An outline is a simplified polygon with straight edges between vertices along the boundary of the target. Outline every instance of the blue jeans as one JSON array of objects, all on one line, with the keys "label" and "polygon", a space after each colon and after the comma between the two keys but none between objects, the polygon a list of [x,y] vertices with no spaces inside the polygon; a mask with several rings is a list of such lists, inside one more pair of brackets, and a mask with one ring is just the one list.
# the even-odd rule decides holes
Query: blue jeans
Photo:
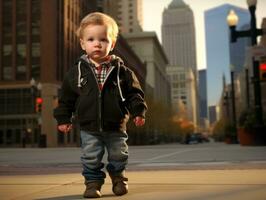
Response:
[{"label": "blue jeans", "polygon": [[107,156],[108,163],[106,167],[109,174],[114,175],[119,175],[124,171],[126,166],[128,162],[128,146],[126,142],[128,138],[127,132],[100,132],[102,133],[94,132],[90,132],[81,130],[81,144],[82,152],[81,159],[83,167],[83,171],[82,174],[87,182],[100,181],[104,181],[106,175],[104,171],[102,170],[104,166],[102,159],[106,149],[108,153],[108,158]]}]

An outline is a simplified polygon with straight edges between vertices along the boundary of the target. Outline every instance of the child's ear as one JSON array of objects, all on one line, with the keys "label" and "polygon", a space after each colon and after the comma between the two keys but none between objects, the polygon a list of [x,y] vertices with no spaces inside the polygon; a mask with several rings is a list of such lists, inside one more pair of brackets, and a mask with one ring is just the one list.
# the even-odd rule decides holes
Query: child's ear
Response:
[{"label": "child's ear", "polygon": [[80,45],[83,50],[85,50],[85,46],[84,41],[83,39],[80,39]]},{"label": "child's ear", "polygon": [[111,52],[114,48],[116,43],[116,41],[113,41],[111,48]]}]

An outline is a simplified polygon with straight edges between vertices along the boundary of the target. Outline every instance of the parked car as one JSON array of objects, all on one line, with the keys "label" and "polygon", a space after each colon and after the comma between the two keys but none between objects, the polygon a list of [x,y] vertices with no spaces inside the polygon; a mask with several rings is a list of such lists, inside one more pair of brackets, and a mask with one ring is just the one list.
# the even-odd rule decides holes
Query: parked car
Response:
[{"label": "parked car", "polygon": [[185,144],[194,144],[206,142],[209,142],[209,140],[207,136],[202,134],[203,133],[193,133],[191,134],[187,134],[185,140]]}]

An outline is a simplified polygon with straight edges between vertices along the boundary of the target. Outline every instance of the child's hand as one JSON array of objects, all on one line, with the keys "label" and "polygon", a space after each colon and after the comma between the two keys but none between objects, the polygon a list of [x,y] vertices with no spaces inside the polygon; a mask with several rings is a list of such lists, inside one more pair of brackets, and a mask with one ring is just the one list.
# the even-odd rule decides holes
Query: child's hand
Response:
[{"label": "child's hand", "polygon": [[138,116],[133,119],[135,120],[133,120],[136,126],[143,126],[145,123],[145,119],[141,117]]},{"label": "child's hand", "polygon": [[64,133],[66,133],[70,132],[72,128],[72,124],[63,124],[58,126],[58,130]]}]

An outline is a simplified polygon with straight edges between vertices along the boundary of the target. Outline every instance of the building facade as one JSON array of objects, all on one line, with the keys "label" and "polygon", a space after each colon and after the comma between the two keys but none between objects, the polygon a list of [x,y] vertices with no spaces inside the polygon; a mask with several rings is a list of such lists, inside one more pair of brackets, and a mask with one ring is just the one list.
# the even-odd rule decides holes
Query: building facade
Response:
[{"label": "building facade", "polygon": [[203,128],[207,128],[206,125],[206,120],[208,120],[208,112],[207,95],[207,74],[206,69],[202,69],[201,71],[200,69],[198,75],[199,79],[199,88],[199,116],[200,126]]},{"label": "building facade", "polygon": [[142,0],[107,0],[103,2],[104,8],[104,12],[105,12],[112,16],[117,22],[119,26],[121,34],[122,33],[127,33],[138,32],[142,31],[143,18],[142,13]]},{"label": "building facade", "polygon": [[[198,104],[197,95],[198,91],[197,86],[197,75],[196,52],[195,34],[194,21],[194,17],[193,12],[190,7],[181,0],[174,0],[169,4],[168,8],[163,11],[162,28],[162,43],[169,61],[168,74],[171,80],[172,106],[176,107],[174,104],[179,100],[176,98],[181,98],[180,100],[185,102],[185,106],[189,114],[189,119],[196,127],[198,124]],[[182,77],[183,79],[180,84],[176,84],[175,79],[176,81],[177,77]],[[183,81],[185,80],[193,80],[191,81]],[[187,84],[189,85],[182,85]]]},{"label": "building facade", "polygon": [[129,44],[134,51],[146,65],[147,74],[146,77],[146,94],[152,97],[156,102],[160,102],[165,105],[170,106],[170,86],[169,81],[166,75],[166,67],[168,62],[167,58],[159,41],[157,37],[155,32],[138,32],[140,33],[135,33],[123,34]]},{"label": "building facade", "polygon": [[193,12],[190,7],[181,0],[174,0],[169,4],[168,8],[163,11],[162,26],[162,43],[169,60],[169,66],[180,66],[187,67],[193,69],[193,71],[197,71],[196,56],[195,29],[194,24],[194,17]]},{"label": "building facade", "polygon": [[[169,67],[168,65],[167,69],[167,73],[170,80],[171,86],[171,101],[172,107],[176,115],[186,119],[190,121],[195,125],[197,125],[197,116],[196,109],[192,109],[188,107],[191,105],[195,105],[196,103],[196,90],[194,89],[195,85],[195,79],[194,74],[191,68],[179,67]],[[179,106],[182,105],[181,107]]]}]

